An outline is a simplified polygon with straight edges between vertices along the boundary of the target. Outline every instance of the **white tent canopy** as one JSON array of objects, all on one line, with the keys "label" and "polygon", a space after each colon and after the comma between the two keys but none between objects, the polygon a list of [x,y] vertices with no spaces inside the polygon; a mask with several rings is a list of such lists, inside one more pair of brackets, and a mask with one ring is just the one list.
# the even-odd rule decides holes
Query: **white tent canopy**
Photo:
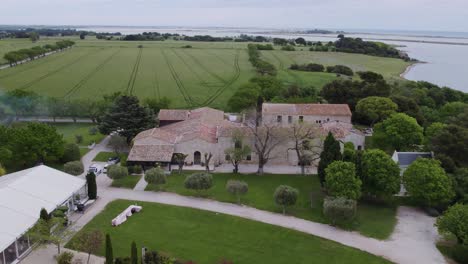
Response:
[{"label": "white tent canopy", "polygon": [[85,180],[79,178],[49,167],[42,165],[0,177],[0,208],[1,212],[0,223],[0,253],[33,226],[39,218],[41,208],[45,208],[49,213],[68,200],[73,194],[77,192],[86,185]]}]

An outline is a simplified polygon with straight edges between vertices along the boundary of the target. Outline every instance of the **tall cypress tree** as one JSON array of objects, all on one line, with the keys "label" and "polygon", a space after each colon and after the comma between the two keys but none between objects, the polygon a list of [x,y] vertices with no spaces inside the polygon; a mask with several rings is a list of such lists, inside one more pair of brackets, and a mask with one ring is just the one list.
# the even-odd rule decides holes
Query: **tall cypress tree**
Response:
[{"label": "tall cypress tree", "polygon": [[106,256],[105,254],[106,259],[105,263],[108,264],[112,264],[114,263],[113,252],[112,246],[111,239],[109,234],[106,234]]},{"label": "tall cypress tree", "polygon": [[330,164],[334,161],[343,159],[342,158],[340,146],[340,142],[336,140],[331,132],[329,132],[325,140],[323,150],[320,156],[320,159],[318,167],[318,173],[320,181],[321,186],[323,187],[325,182],[325,170],[328,166]]},{"label": "tall cypress tree", "polygon": [[50,216],[45,208],[42,208],[40,212],[40,218],[44,220],[44,221],[48,221],[50,218]]},{"label": "tall cypress tree", "polygon": [[138,264],[138,258],[137,249],[135,241],[133,241],[131,245],[131,264]]},{"label": "tall cypress tree", "polygon": [[88,188],[88,195],[89,199],[96,199],[97,197],[97,190],[96,177],[94,173],[92,172],[91,172],[86,175],[86,179]]}]

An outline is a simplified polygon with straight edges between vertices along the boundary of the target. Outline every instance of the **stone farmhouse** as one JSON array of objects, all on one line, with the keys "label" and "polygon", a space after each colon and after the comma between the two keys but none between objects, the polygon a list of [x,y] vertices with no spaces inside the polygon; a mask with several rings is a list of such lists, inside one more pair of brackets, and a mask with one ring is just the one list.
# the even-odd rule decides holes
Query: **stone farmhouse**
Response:
[{"label": "stone farmhouse", "polygon": [[[230,163],[230,157],[225,154],[225,149],[235,147],[234,133],[241,134],[243,138],[243,144],[248,144],[253,152],[246,157],[245,163],[257,163],[258,159],[254,151],[255,138],[253,131],[255,126],[250,125],[245,119],[239,121],[222,111],[207,107],[192,110],[180,110],[164,109],[160,111],[159,116],[160,126],[140,133],[135,138],[128,158],[128,162],[150,167],[158,163],[170,169],[175,153],[182,153],[188,155],[186,159],[186,165],[203,165],[205,152],[213,155],[210,164],[216,166]],[[364,134],[354,129],[351,123],[351,112],[348,105],[314,104],[277,104],[265,103],[262,108],[262,121],[258,128],[260,130],[265,130],[269,127],[276,130],[282,138],[272,152],[268,164],[298,166],[297,154],[293,148],[295,142],[291,135],[292,127],[303,123],[312,126],[317,130],[313,139],[315,146],[320,145],[324,137],[328,132],[332,132],[336,138],[344,142],[353,142],[357,148],[361,149],[364,145]]]}]

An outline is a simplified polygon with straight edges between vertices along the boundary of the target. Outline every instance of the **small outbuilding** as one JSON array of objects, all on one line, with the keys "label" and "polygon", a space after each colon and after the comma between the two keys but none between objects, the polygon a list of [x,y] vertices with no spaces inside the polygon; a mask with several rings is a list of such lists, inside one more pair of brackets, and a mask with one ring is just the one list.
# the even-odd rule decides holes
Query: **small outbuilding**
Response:
[{"label": "small outbuilding", "polygon": [[46,166],[41,165],[32,168],[5,175],[0,178],[0,208],[1,212],[0,223],[0,264],[9,264],[16,263],[31,250],[32,243],[26,233],[38,221],[41,209],[44,208],[50,213],[59,207],[63,206],[67,206],[71,212],[75,209],[75,200],[87,197],[86,181],[80,178]]}]

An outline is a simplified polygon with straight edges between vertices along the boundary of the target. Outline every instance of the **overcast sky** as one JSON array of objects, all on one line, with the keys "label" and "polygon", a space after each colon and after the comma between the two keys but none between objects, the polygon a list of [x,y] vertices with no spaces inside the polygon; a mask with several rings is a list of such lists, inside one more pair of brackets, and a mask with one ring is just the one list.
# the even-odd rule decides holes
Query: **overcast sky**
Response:
[{"label": "overcast sky", "polygon": [[262,0],[106,0],[0,0],[0,24],[68,25],[118,25],[141,26],[208,26],[301,28],[368,29],[424,30],[461,31],[468,32],[468,0]]}]

